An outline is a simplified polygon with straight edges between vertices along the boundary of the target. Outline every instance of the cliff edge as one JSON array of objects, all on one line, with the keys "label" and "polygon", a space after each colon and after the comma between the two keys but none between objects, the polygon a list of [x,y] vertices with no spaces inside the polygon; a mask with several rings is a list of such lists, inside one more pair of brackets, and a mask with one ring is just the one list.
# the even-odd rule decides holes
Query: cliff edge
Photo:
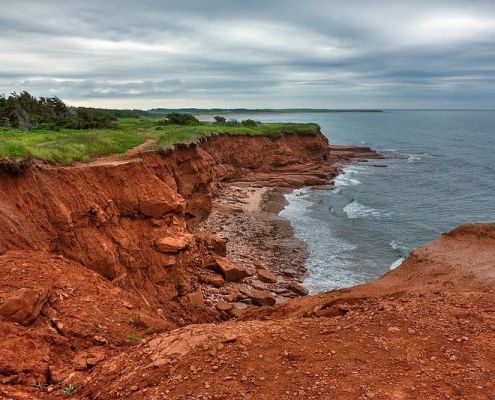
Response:
[{"label": "cliff edge", "polygon": [[[424,398],[423,393],[440,396],[476,398],[492,391],[491,345],[488,339],[492,331],[492,268],[494,229],[491,225],[465,226],[416,251],[398,269],[367,285],[279,303],[267,287],[291,297],[304,296],[304,288],[289,276],[281,280],[276,271],[265,268],[256,257],[233,261],[224,238],[199,227],[211,213],[214,197],[234,184],[243,187],[297,187],[305,185],[327,185],[342,165],[353,160],[380,157],[369,148],[331,146],[320,132],[314,135],[283,134],[281,138],[217,136],[196,144],[176,146],[173,151],[130,154],[64,168],[37,162],[19,172],[4,167],[0,175],[0,273],[3,284],[0,293],[0,328],[4,339],[0,355],[0,397],[16,399],[60,397],[63,389],[74,399],[232,398],[330,398]],[[229,212],[243,213],[234,203]]]}]

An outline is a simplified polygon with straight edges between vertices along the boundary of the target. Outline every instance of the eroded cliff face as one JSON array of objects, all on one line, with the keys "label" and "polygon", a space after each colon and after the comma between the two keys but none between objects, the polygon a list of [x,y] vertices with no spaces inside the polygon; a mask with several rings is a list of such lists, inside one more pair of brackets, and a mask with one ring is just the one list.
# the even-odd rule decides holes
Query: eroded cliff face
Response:
[{"label": "eroded cliff face", "polygon": [[[136,331],[149,333],[171,329],[191,323],[216,322],[223,318],[220,312],[204,302],[199,278],[204,270],[213,266],[220,279],[242,279],[245,273],[224,259],[226,241],[206,232],[191,234],[190,228],[207,217],[211,210],[212,198],[222,182],[259,179],[266,185],[300,186],[306,184],[323,184],[337,170],[333,163],[338,159],[349,160],[346,152],[331,151],[324,136],[319,133],[315,136],[286,135],[275,142],[263,137],[218,136],[190,146],[179,145],[173,151],[144,153],[134,158],[119,157],[65,168],[39,163],[17,174],[5,170],[0,175],[0,273],[3,283],[0,295],[0,329],[10,338],[0,355],[0,377],[2,383],[62,382],[74,369],[85,370],[87,366],[116,349],[104,346],[109,343],[115,346],[127,343]],[[39,356],[38,362],[30,363],[29,350]],[[30,349],[18,356],[14,356],[16,348]]]},{"label": "eroded cliff face", "polygon": [[[494,288],[495,224],[479,224],[463,226],[418,249],[399,267],[373,282],[358,286],[293,300],[274,307],[264,307],[240,321],[231,321],[218,325],[207,324],[190,326],[157,336],[130,355],[120,355],[101,363],[91,374],[93,380],[82,392],[92,398],[103,386],[106,392],[98,394],[100,399],[111,399],[119,396],[132,399],[155,398],[186,399],[190,398],[259,399],[423,399],[427,398],[490,399],[495,397],[495,347],[493,336],[495,331]],[[145,378],[134,373],[138,366],[145,366]]]},{"label": "eroded cliff face", "polygon": [[[214,285],[227,279],[243,279],[248,271],[225,259],[227,243],[216,235],[191,229],[211,212],[212,198],[223,182],[247,182],[251,185],[292,187],[325,183],[337,170],[339,162],[378,156],[368,148],[330,147],[323,136],[286,135],[277,141],[260,138],[218,136],[197,145],[179,146],[171,152],[142,154],[137,158],[115,157],[64,169],[39,163],[21,171],[7,169],[0,174],[0,335],[0,397],[18,400],[42,396],[47,399],[60,398],[60,389],[76,383],[77,389],[70,397],[82,399],[149,398],[189,399],[286,398],[392,399],[427,398],[493,398],[495,394],[493,333],[495,329],[494,292],[495,225],[465,225],[414,251],[399,268],[368,284],[293,300],[273,307],[252,308],[237,319],[217,324],[227,314],[204,303],[202,285]],[[258,279],[277,280],[277,276],[258,272]]]},{"label": "eroded cliff face", "polygon": [[[6,173],[0,177],[1,231],[0,254],[12,250],[35,250],[61,255],[126,288],[135,287],[151,294],[147,301],[156,302],[156,298],[168,300],[184,295],[195,289],[184,269],[185,265],[194,264],[194,257],[203,256],[202,239],[188,234],[188,226],[206,218],[211,209],[211,201],[216,185],[223,181],[240,179],[254,173],[278,173],[280,168],[308,166],[308,161],[315,163],[328,159],[328,148],[322,135],[285,138],[275,142],[262,138],[218,136],[199,145],[179,146],[171,152],[143,154],[142,158],[108,163],[102,162],[65,168],[37,164],[23,174],[13,176]],[[307,181],[314,180],[314,176],[308,173]],[[301,153],[305,158],[305,164],[300,161]]]}]

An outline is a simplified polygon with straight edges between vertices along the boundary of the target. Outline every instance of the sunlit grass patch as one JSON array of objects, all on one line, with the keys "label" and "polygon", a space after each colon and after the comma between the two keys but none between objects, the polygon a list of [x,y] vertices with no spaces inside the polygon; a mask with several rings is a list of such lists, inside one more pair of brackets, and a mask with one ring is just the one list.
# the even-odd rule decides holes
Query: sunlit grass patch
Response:
[{"label": "sunlit grass patch", "polygon": [[226,124],[217,124],[210,122],[203,122],[196,125],[177,125],[165,124],[159,120],[148,118],[122,118],[113,123],[112,128],[88,130],[60,129],[61,130],[39,129],[27,132],[12,128],[0,128],[0,158],[16,158],[21,159],[31,157],[38,159],[53,161],[64,165],[79,161],[86,162],[106,155],[123,153],[149,139],[154,139],[153,149],[168,149],[179,143],[194,143],[203,138],[219,134],[242,135],[256,136],[260,135],[275,139],[281,136],[285,132],[295,133],[305,135],[315,135],[320,127],[316,124],[268,123],[264,124],[256,123],[248,126],[241,123],[233,122]]}]

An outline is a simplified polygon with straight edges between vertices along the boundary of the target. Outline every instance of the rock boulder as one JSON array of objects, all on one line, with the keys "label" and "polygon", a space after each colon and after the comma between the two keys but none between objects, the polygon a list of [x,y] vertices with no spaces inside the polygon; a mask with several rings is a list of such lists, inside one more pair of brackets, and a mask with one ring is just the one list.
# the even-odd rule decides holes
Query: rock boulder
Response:
[{"label": "rock boulder", "polygon": [[258,269],[257,274],[258,272],[258,279],[263,282],[268,283],[275,283],[277,282],[277,278],[275,275],[268,271],[264,269]]},{"label": "rock boulder", "polygon": [[290,284],[289,282],[288,288],[295,293],[301,296],[305,296],[309,294],[309,293],[308,289],[301,285],[295,282],[291,282]]},{"label": "rock boulder", "polygon": [[49,295],[49,290],[46,288],[36,290],[34,289],[23,288],[18,290],[17,294],[6,299],[4,303],[0,307],[0,316],[9,321],[18,323],[23,325],[27,325],[33,322],[38,316],[44,304],[47,300]]},{"label": "rock boulder", "polygon": [[182,237],[177,238],[169,237],[164,237],[154,241],[154,243],[156,250],[162,253],[176,253],[183,250],[187,249],[189,246],[189,242],[186,238]]},{"label": "rock boulder", "polygon": [[225,258],[221,257],[216,257],[215,268],[218,272],[220,272],[226,281],[240,281],[246,277],[252,274],[249,270],[240,264],[236,264],[231,262]]},{"label": "rock boulder", "polygon": [[270,292],[258,290],[251,290],[246,292],[246,293],[254,304],[260,306],[272,306],[276,304],[276,297],[272,296]]}]

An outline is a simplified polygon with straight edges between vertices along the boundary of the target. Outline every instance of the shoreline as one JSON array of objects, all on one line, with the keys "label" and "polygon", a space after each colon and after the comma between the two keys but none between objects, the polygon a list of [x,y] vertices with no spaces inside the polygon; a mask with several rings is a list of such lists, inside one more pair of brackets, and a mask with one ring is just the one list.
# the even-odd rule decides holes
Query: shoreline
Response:
[{"label": "shoreline", "polygon": [[287,203],[284,196],[295,188],[256,186],[236,182],[222,185],[213,202],[213,208],[208,218],[194,228],[199,231],[209,231],[227,240],[227,259],[234,263],[239,264],[253,271],[252,275],[237,283],[225,283],[224,288],[203,287],[203,294],[206,302],[214,306],[220,303],[229,302],[235,305],[233,316],[239,316],[235,311],[241,303],[250,306],[248,291],[252,290],[268,292],[275,298],[275,303],[280,304],[292,298],[308,295],[308,290],[301,284],[307,276],[305,265],[308,253],[306,244],[295,237],[290,221],[278,215]]},{"label": "shoreline", "polygon": [[309,256],[307,244],[296,237],[290,221],[279,214],[288,203],[284,195],[303,187],[325,190],[333,187],[332,180],[341,173],[343,167],[354,162],[385,158],[368,147],[332,145],[325,144],[326,152],[322,159],[289,167],[283,167],[278,171],[268,171],[264,173],[250,173],[222,181],[218,181],[211,211],[206,219],[193,228],[193,233],[208,232],[226,240],[226,257],[236,268],[245,272],[248,277],[232,282],[225,281],[212,283],[211,278],[200,278],[202,295],[204,303],[217,309],[220,313],[223,319],[238,317],[248,309],[284,303],[290,299],[309,295],[309,289],[304,286],[304,281],[309,275],[305,263]]}]

